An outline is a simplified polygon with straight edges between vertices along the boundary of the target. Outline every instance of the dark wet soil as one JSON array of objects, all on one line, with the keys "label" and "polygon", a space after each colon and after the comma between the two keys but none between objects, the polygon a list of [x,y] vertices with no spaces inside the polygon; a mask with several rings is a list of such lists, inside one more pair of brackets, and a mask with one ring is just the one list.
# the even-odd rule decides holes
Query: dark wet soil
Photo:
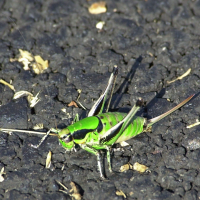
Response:
[{"label": "dark wet soil", "polygon": [[[35,95],[40,91],[39,97],[40,101],[34,108],[30,108],[25,96],[13,101],[14,92],[7,86],[0,84],[0,127],[30,130],[38,123],[43,123],[45,131],[55,126],[64,127],[70,124],[76,113],[83,117],[87,114],[82,108],[67,107],[67,105],[78,96],[78,89],[82,90],[79,101],[89,109],[97,99],[106,85],[114,64],[120,68],[111,110],[128,111],[140,96],[148,103],[139,115],[149,117],[155,117],[165,112],[194,93],[198,93],[200,88],[200,25],[200,1],[180,1],[128,0],[124,1],[107,0],[107,13],[97,15],[93,15],[88,12],[88,8],[94,1],[79,0],[79,1],[56,0],[39,1],[25,0],[1,0],[0,7],[0,78],[13,85],[17,92],[23,90],[28,91]],[[74,181],[84,198],[88,200],[123,199],[125,197],[116,195],[116,190],[122,190],[126,195],[128,199],[182,199],[186,200],[199,199],[200,195],[200,145],[199,126],[187,129],[186,126],[195,123],[199,116],[200,109],[199,102],[199,95],[185,106],[153,126],[152,133],[143,133],[129,141],[130,146],[112,154],[113,171],[119,171],[120,167],[128,162],[132,164],[138,162],[149,167],[151,172],[141,174],[132,170],[122,173],[110,174],[105,159],[105,173],[110,181],[101,181],[97,169],[95,156],[81,149],[76,152],[66,153],[64,149],[60,146],[57,138],[52,136],[45,141],[39,149],[33,149],[29,144],[37,144],[41,137],[22,133],[15,133],[9,134],[0,132],[0,168],[5,167],[4,181],[0,183],[0,199],[10,200],[35,199],[41,200],[60,199],[71,199],[71,197],[59,191],[60,187],[55,180],[62,182],[70,189],[70,181]],[[19,62],[10,62],[10,58],[15,58],[19,53],[18,49],[28,50],[34,55],[39,55],[50,63],[49,68],[45,73],[37,75],[31,70],[25,71]],[[50,169],[44,168],[48,151],[52,151],[52,164]],[[191,67],[191,74],[168,85],[167,82],[175,79],[185,73]],[[97,30],[96,25],[99,21],[104,21],[105,25],[102,30]],[[65,107],[66,113],[61,111]]]}]

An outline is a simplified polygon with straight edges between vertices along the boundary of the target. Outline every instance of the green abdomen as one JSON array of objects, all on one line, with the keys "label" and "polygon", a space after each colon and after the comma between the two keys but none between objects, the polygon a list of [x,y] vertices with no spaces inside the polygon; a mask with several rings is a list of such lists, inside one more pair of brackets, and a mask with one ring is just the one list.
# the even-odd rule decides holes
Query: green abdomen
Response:
[{"label": "green abdomen", "polygon": [[[143,132],[143,127],[145,120],[143,117],[139,117],[135,116],[133,119],[132,123],[125,129],[121,135],[115,142],[116,143],[118,143],[124,141],[129,140],[129,139],[134,137],[142,132]],[[99,135],[103,134],[123,119],[127,114],[128,113],[109,112],[111,113],[104,113],[96,116],[99,118],[100,118],[103,125],[103,129],[102,130],[99,134]]]}]

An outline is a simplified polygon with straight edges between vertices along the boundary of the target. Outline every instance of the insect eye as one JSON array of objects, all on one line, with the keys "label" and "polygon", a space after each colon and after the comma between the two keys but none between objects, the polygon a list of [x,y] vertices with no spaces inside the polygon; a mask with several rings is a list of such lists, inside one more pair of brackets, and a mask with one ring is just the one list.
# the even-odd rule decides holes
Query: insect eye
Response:
[{"label": "insect eye", "polygon": [[73,139],[71,135],[65,135],[62,139],[63,142],[68,143],[72,141],[73,141]]}]

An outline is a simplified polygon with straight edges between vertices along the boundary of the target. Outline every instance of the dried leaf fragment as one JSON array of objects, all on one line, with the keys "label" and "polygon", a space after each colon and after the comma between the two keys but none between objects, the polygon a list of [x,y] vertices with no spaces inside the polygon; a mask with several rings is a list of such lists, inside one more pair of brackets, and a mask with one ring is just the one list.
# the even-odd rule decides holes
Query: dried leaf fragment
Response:
[{"label": "dried leaf fragment", "polygon": [[[81,200],[82,197],[81,194],[80,194],[78,189],[74,182],[71,182],[70,184],[72,188],[68,193],[68,188],[64,185],[58,181],[56,182],[61,185],[65,190],[58,190],[60,191],[71,196],[76,200]],[[71,193],[73,194],[70,194]]]},{"label": "dried leaf fragment", "polygon": [[130,169],[133,169],[133,166],[129,163],[126,164],[120,167],[120,172],[122,172],[126,171]]},{"label": "dried leaf fragment", "polygon": [[71,106],[75,106],[77,109],[78,107],[75,101],[71,101],[68,105],[70,107]]},{"label": "dried leaf fragment", "polygon": [[52,154],[50,150],[48,154],[47,153],[46,164],[46,168],[50,168],[51,162],[51,160]]},{"label": "dried leaf fragment", "polygon": [[2,79],[0,79],[0,83],[1,83],[7,86],[12,90],[15,91],[15,90],[14,86],[13,86]]},{"label": "dried leaf fragment", "polygon": [[[21,59],[25,59],[29,61],[30,62],[34,60],[34,59],[31,53],[25,50],[19,49],[19,50],[21,57],[20,56],[19,60]],[[21,61],[19,61],[19,62],[20,62]]]},{"label": "dried leaf fragment", "polygon": [[191,71],[191,68],[189,68],[184,74],[177,78],[171,81],[167,81],[168,84],[175,82],[175,81],[180,80],[189,75]]},{"label": "dried leaf fragment", "polygon": [[40,100],[38,97],[38,96],[40,92],[38,92],[34,98],[33,94],[27,91],[18,91],[20,92],[16,92],[14,95],[13,99],[17,99],[24,96],[27,96],[27,99],[29,103],[29,105],[31,108],[35,106]]},{"label": "dried leaf fragment", "polygon": [[[32,56],[32,54],[27,51],[20,49],[19,48],[20,56],[18,59],[10,59],[10,61],[12,61],[10,62],[18,60],[17,61],[22,63],[24,65],[23,69],[26,70],[30,70],[30,66],[32,67],[33,71],[37,74],[43,73],[44,70],[48,68],[48,60],[45,60],[45,61],[41,58],[42,57],[38,55],[36,56]],[[35,60],[35,63],[32,62]]]},{"label": "dried leaf fragment", "polygon": [[126,171],[130,169],[132,170],[132,169],[137,171],[141,173],[142,173],[148,170],[148,167],[144,165],[140,164],[137,162],[133,165],[132,165],[129,163],[126,164],[120,167],[120,172],[122,172]]},{"label": "dried leaf fragment", "polygon": [[34,98],[34,96],[32,97],[28,96],[27,98],[30,106],[31,108],[35,106],[40,100],[38,97],[38,96],[40,92],[38,92]]},{"label": "dried leaf fragment", "polygon": [[72,192],[74,193],[70,195],[75,198],[77,200],[81,200],[82,197],[81,194],[80,194],[78,189],[74,182],[71,182],[70,184],[72,188],[70,191],[71,192]]},{"label": "dried leaf fragment", "polygon": [[23,69],[26,70],[30,70],[29,65],[34,59],[32,55],[32,54],[27,51],[20,49],[19,48],[20,56],[18,59],[18,62],[20,62],[24,65]]},{"label": "dried leaf fragment", "polygon": [[39,130],[44,128],[43,123],[38,123],[40,124],[36,124],[33,128],[35,130]]},{"label": "dried leaf fragment", "polygon": [[96,26],[97,29],[102,30],[104,25],[105,25],[105,22],[103,21],[101,21],[97,23]]},{"label": "dried leaf fragment", "polygon": [[101,2],[96,2],[91,5],[88,9],[89,13],[92,14],[98,14],[105,13],[107,11],[106,6],[106,2],[104,1],[99,1]]},{"label": "dried leaf fragment", "polygon": [[117,190],[116,193],[116,195],[120,196],[124,196],[122,197],[126,198],[126,196],[122,190]]},{"label": "dried leaf fragment", "polygon": [[137,162],[133,165],[133,169],[141,173],[145,172],[146,170],[147,172],[148,167]]},{"label": "dried leaf fragment", "polygon": [[3,182],[4,180],[3,174],[7,174],[4,172],[4,167],[3,167],[0,172],[0,182]]},{"label": "dried leaf fragment", "polygon": [[131,196],[135,193],[131,191],[129,194]]},{"label": "dried leaf fragment", "polygon": [[34,56],[36,63],[34,63],[32,67],[33,71],[37,74],[39,74],[43,73],[44,70],[48,68],[49,64],[48,66],[48,60],[44,60],[40,57],[42,56],[36,55],[38,56]]}]

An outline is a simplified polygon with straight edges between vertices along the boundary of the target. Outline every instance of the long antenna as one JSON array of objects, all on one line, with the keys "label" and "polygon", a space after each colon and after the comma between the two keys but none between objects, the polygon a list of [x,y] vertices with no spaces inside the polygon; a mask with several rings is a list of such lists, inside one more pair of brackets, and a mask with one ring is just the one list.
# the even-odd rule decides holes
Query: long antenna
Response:
[{"label": "long antenna", "polygon": [[182,102],[180,103],[176,106],[170,110],[156,117],[149,120],[148,119],[147,128],[151,126],[155,123],[159,121],[167,116],[178,109],[184,105],[189,101],[196,95],[194,94],[192,95],[186,99]]},{"label": "long antenna", "polygon": [[[10,129],[0,128],[0,131],[5,132],[22,132],[30,134],[47,135],[46,134],[46,132],[31,131],[25,130],[14,129]],[[49,135],[58,137],[58,134],[54,133],[49,133]]]}]

